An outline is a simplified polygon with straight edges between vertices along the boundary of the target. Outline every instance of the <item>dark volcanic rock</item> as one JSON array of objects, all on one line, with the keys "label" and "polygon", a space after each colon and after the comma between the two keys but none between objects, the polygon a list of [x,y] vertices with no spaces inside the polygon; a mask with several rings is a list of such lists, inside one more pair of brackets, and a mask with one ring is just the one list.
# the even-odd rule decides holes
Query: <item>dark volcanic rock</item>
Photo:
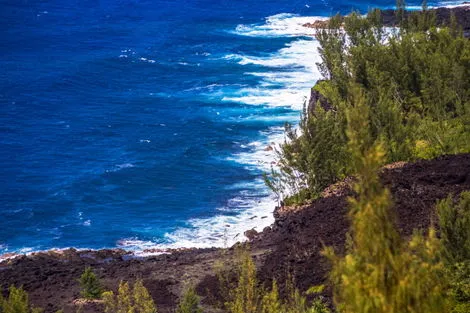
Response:
[{"label": "dark volcanic rock", "polygon": [[[225,249],[188,249],[168,254],[143,258],[137,258],[121,250],[82,251],[70,250],[38,253],[28,256],[20,256],[0,263],[0,287],[5,291],[9,285],[23,286],[30,294],[31,303],[44,308],[48,312],[54,312],[61,308],[67,313],[76,312],[76,301],[80,297],[77,279],[87,266],[91,266],[106,288],[115,291],[121,279],[131,281],[141,277],[158,306],[159,312],[172,312],[187,281],[196,282],[198,292],[204,297],[205,313],[222,312],[211,305],[221,303],[217,280],[214,275],[214,264],[219,263],[231,268],[235,248]],[[293,276],[297,287],[304,290],[312,286],[325,283],[329,265],[321,255],[324,245],[333,246],[340,254],[343,250],[346,234],[350,225],[347,215],[347,197],[353,195],[351,188],[353,179],[349,178],[326,189],[320,198],[308,205],[293,207],[280,207],[276,209],[276,221],[273,226],[256,235],[250,243],[253,256],[260,270],[259,278],[268,284],[274,277],[280,282],[284,281],[290,272]],[[390,190],[394,200],[394,213],[398,228],[403,236],[410,236],[414,229],[427,229],[435,218],[435,202],[451,194],[457,195],[465,190],[470,190],[470,153],[452,156],[444,156],[437,159],[410,164],[402,162],[385,166],[381,174],[382,181]],[[97,301],[84,304],[83,313],[102,312],[102,304]]]},{"label": "dark volcanic rock", "polygon": [[[318,91],[317,91],[315,87],[311,88],[311,93],[308,105],[308,111],[307,109],[308,114],[315,114],[316,106],[319,105],[326,111],[328,111],[332,109],[332,107],[329,101]],[[318,80],[316,84],[319,84],[325,80]]]},{"label": "dark volcanic rock", "polygon": [[[440,7],[432,10],[436,11],[436,21],[438,26],[449,25],[452,12],[455,15],[457,23],[461,26],[465,37],[470,37],[470,2],[463,2],[461,6],[449,8],[444,7]],[[397,26],[397,21],[395,11],[390,9],[381,11],[382,19],[385,26],[392,27]],[[319,29],[327,27],[327,21],[321,20],[315,20],[308,23],[303,24],[304,27],[313,28]],[[405,11],[405,15],[411,14],[410,11]]]},{"label": "dark volcanic rock", "polygon": [[310,23],[307,23],[303,24],[304,27],[320,29],[322,28],[326,28],[328,25],[328,21],[326,20],[316,20]]},{"label": "dark volcanic rock", "polygon": [[[465,36],[468,37],[470,36],[470,4],[464,2],[465,5],[457,7],[449,8],[444,7],[440,7],[434,10],[436,14],[436,19],[437,25],[441,26],[450,24],[450,18],[452,13],[455,15],[457,23],[461,26]],[[394,10],[383,10],[382,13],[383,22],[385,26],[396,26],[397,22]],[[407,10],[404,14],[408,15],[411,13]]]},{"label": "dark volcanic rock", "polygon": [[246,231],[245,230],[244,234],[250,241],[256,238],[259,233],[254,229],[251,229]]}]

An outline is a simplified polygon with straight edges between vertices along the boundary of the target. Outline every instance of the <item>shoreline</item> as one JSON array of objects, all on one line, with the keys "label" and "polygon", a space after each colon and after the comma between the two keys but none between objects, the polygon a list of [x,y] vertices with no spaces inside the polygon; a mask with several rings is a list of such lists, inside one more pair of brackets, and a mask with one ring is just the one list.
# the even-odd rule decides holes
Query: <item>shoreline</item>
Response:
[{"label": "shoreline", "polygon": [[[457,24],[461,27],[465,37],[470,38],[470,2],[466,1],[458,4],[443,6],[432,6],[427,9],[430,11],[435,11],[436,15],[437,25],[449,25],[450,21],[451,13],[455,14]],[[395,13],[395,9],[385,9],[381,10],[381,14],[383,21],[383,25],[387,27],[395,27],[397,26]],[[321,20],[317,20],[304,24],[303,26],[308,28],[319,29],[323,28],[327,26],[327,21]],[[420,11],[420,9],[416,10],[405,10],[405,16],[411,14],[409,13]]]},{"label": "shoreline", "polygon": [[[193,246],[177,247],[173,248],[169,247],[158,247],[162,244],[155,244],[154,248],[149,248],[143,247],[143,250],[130,249],[117,245],[113,247],[107,247],[94,249],[90,248],[81,248],[73,247],[55,248],[40,250],[36,250],[23,253],[19,252],[8,252],[0,255],[0,263],[9,260],[24,256],[28,257],[40,254],[64,254],[68,251],[87,252],[112,251],[119,252],[123,254],[138,258],[153,256],[191,250],[219,248],[225,248],[216,246],[210,247],[197,247]],[[460,4],[438,7],[429,8],[447,14],[452,11],[463,13],[460,17],[459,23],[464,21],[463,28],[470,30],[470,2],[464,2]],[[268,135],[267,139],[268,145],[261,145],[253,154],[260,153],[265,155],[269,153],[274,156],[273,146],[278,146],[279,142],[270,142]],[[262,229],[254,229],[257,227],[248,227],[237,234],[237,239],[233,243],[249,241],[245,234],[248,232],[262,233]],[[253,220],[254,218],[263,219],[267,218],[273,220],[272,224],[261,228],[271,227],[275,221],[271,212],[269,217],[264,214],[251,215],[251,217],[246,217],[247,220]],[[303,27],[309,28],[316,27],[315,22],[319,21],[323,23],[324,19],[318,19],[308,26],[303,23]],[[393,10],[388,9],[381,11],[387,16],[393,16]],[[275,212],[276,206],[273,200],[272,208],[272,212]],[[392,23],[394,19],[390,19],[387,23]],[[265,163],[269,164],[272,160],[270,159]],[[313,95],[306,101],[308,103]],[[218,235],[222,236],[225,234],[221,233]]]},{"label": "shoreline", "polygon": [[[44,308],[46,312],[54,312],[62,308],[67,313],[75,312],[77,308],[76,299],[80,298],[80,288],[77,280],[86,267],[92,267],[107,290],[115,290],[120,280],[133,281],[140,277],[158,306],[159,312],[170,313],[177,302],[186,282],[193,282],[207,312],[218,312],[215,308],[220,299],[216,292],[218,285],[214,270],[218,264],[233,265],[236,248],[183,249],[166,254],[142,257],[135,257],[130,253],[120,249],[96,250],[79,250],[71,249],[34,253],[0,261],[0,289],[11,285],[22,286],[30,295],[31,304]],[[347,198],[352,195],[351,180],[346,179],[325,189],[321,197],[309,204],[295,207],[286,207],[276,210],[274,224],[252,238],[249,242],[251,253],[258,267],[261,282],[268,283],[273,279],[283,282],[291,269],[295,267],[294,279],[298,288],[305,289],[309,286],[324,284],[328,268],[321,254],[324,245],[343,251],[350,221],[347,217]],[[398,162],[385,166],[380,174],[381,180],[394,196],[398,230],[403,237],[411,236],[416,229],[427,229],[433,220],[435,202],[452,194],[456,195],[470,188],[470,154],[443,156],[433,160],[424,160],[413,163]],[[82,313],[94,313],[103,310],[99,303],[85,303]]]}]

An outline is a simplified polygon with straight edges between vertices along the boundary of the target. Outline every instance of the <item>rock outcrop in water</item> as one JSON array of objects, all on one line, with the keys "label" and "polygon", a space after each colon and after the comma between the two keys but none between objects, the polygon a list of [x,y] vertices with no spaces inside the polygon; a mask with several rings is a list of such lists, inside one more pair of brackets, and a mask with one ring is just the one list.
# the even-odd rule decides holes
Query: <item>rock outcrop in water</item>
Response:
[{"label": "rock outcrop in water", "polygon": [[[465,37],[470,37],[470,2],[464,2],[461,6],[453,7],[449,8],[441,7],[434,9],[436,15],[436,19],[437,25],[449,25],[451,18],[451,14],[455,14],[456,21],[462,28]],[[396,16],[394,10],[382,10],[381,13],[384,25],[384,26],[391,27],[397,26],[397,21]],[[303,24],[304,27],[317,28],[321,29],[326,27],[328,22],[325,20],[318,20]],[[408,15],[411,13],[407,10],[404,15]]]},{"label": "rock outcrop in water", "polygon": [[[108,289],[116,289],[120,280],[134,280],[141,277],[159,308],[159,312],[172,312],[185,283],[190,280],[196,283],[198,293],[204,296],[205,312],[219,312],[214,305],[218,302],[217,281],[213,272],[216,261],[231,265],[234,249],[189,249],[156,256],[137,257],[128,252],[120,250],[78,251],[74,249],[36,253],[28,256],[21,256],[0,262],[0,287],[4,289],[10,285],[23,286],[30,294],[31,302],[35,305],[45,308],[48,313],[63,308],[65,312],[75,312],[77,305],[76,299],[80,297],[77,279],[87,266],[91,266]],[[333,246],[339,252],[343,251],[346,234],[349,228],[349,221],[347,217],[347,197],[353,195],[351,187],[352,179],[349,178],[326,189],[320,198],[307,205],[296,207],[283,207],[276,210],[274,225],[255,235],[250,243],[253,255],[258,265],[260,280],[268,282],[274,278],[280,281],[285,280],[289,271],[294,276],[296,284],[302,291],[313,285],[325,283],[329,266],[320,253],[324,245]],[[381,173],[382,182],[389,188],[393,196],[397,227],[403,236],[410,236],[414,229],[427,229],[435,218],[435,202],[451,194],[457,194],[470,189],[470,153],[452,156],[444,156],[434,160],[411,163],[395,163],[384,167]],[[96,302],[84,302],[83,312],[102,312],[102,303]]]}]

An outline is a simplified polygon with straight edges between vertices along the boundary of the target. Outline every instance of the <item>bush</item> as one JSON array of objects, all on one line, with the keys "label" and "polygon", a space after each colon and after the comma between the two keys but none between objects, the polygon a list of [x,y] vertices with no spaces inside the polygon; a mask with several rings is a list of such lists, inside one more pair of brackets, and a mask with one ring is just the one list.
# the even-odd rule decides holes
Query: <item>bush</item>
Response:
[{"label": "bush", "polygon": [[14,286],[9,287],[9,294],[7,298],[3,298],[0,291],[0,313],[39,313],[43,312],[43,309],[31,307],[29,303],[29,298],[27,292],[21,288],[17,288]]},{"label": "bush", "polygon": [[200,306],[200,299],[198,295],[197,295],[193,286],[188,286],[184,292],[179,304],[176,312],[179,313],[202,313],[203,311],[201,307]]},{"label": "bush", "polygon": [[256,267],[248,251],[240,250],[237,259],[237,268],[234,285],[228,278],[231,275],[218,275],[222,286],[229,288],[225,305],[229,313],[326,313],[330,313],[322,298],[318,295],[310,306],[306,298],[299,290],[295,288],[292,280],[290,278],[286,283],[287,297],[284,302],[280,297],[276,281],[273,281],[271,288],[269,290],[260,285],[256,277]]},{"label": "bush", "polygon": [[131,290],[128,282],[121,282],[118,289],[118,293],[116,296],[112,291],[104,292],[103,294],[103,298],[105,306],[105,313],[157,313],[157,308],[148,291],[143,284],[142,280],[137,280]]},{"label": "bush", "polygon": [[382,146],[373,142],[370,129],[369,108],[364,100],[364,94],[353,85],[350,90],[354,91],[353,106],[347,111],[349,148],[357,177],[357,182],[354,187],[358,197],[350,198],[351,238],[349,250],[345,256],[337,256],[331,248],[326,249],[324,253],[332,262],[333,266],[330,276],[334,291],[334,299],[337,309],[344,313],[440,313],[449,312],[448,302],[445,294],[447,289],[444,264],[441,257],[441,246],[434,230],[430,228],[428,238],[416,233],[408,242],[401,239],[394,227],[393,217],[390,211],[392,203],[390,192],[380,184],[378,172],[385,156]]},{"label": "bush", "polygon": [[277,313],[282,312],[283,306],[281,301],[279,297],[279,294],[277,285],[276,281],[273,281],[271,291],[265,293],[262,298],[262,302],[261,313]]},{"label": "bush", "polygon": [[231,313],[255,313],[259,310],[260,296],[256,274],[256,267],[248,251],[240,251],[239,261],[237,268],[237,281],[233,289],[229,290],[229,299],[226,303],[227,310]]},{"label": "bush", "polygon": [[445,254],[450,264],[464,262],[470,260],[470,192],[463,192],[461,195],[460,201],[454,205],[453,197],[451,195],[446,199],[439,202],[437,207],[439,218],[439,222],[441,237]]},{"label": "bush", "polygon": [[450,196],[446,199],[439,202],[437,206],[441,236],[442,247],[446,261],[446,268],[450,283],[450,295],[454,302],[452,312],[458,313],[465,312],[470,312],[470,192],[463,192],[460,197],[460,201],[454,203],[454,197]]},{"label": "bush", "polygon": [[93,271],[91,267],[87,267],[84,271],[79,280],[80,285],[81,289],[81,295],[86,299],[100,299],[103,291],[101,284],[99,280]]}]

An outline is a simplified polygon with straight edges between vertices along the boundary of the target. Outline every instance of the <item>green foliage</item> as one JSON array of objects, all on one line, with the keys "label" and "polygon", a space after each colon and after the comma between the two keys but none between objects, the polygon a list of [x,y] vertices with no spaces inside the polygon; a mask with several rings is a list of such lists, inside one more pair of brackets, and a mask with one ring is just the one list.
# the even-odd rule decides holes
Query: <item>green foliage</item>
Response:
[{"label": "green foliage", "polygon": [[91,267],[87,267],[82,274],[79,280],[81,291],[81,295],[86,299],[97,299],[101,298],[101,295],[103,291],[101,284],[99,280],[93,271]]},{"label": "green foliage", "polygon": [[[234,284],[230,282],[229,276],[219,274],[219,278],[224,286],[228,286],[227,299],[225,305],[229,313],[246,313],[250,312],[255,313],[331,313],[321,296],[316,296],[310,305],[305,297],[299,290],[295,288],[291,278],[286,282],[287,298],[283,301],[280,297],[277,282],[274,280],[270,289],[266,289],[258,283],[256,276],[256,267],[248,251],[246,250],[239,250],[237,258],[237,269],[235,275],[236,280]],[[310,295],[319,293],[324,290],[320,287],[316,289],[312,288],[308,291]]]},{"label": "green foliage", "polygon": [[347,133],[352,161],[358,180],[354,187],[358,197],[349,199],[350,205],[350,216],[352,223],[352,235],[349,250],[344,257],[336,255],[332,248],[327,248],[324,253],[333,262],[333,268],[330,274],[334,289],[334,300],[337,307],[343,313],[353,312],[370,313],[416,313],[449,312],[445,296],[446,286],[444,265],[441,259],[440,244],[433,229],[429,229],[429,235],[425,237],[416,233],[409,242],[403,241],[395,229],[390,209],[392,203],[390,192],[381,185],[377,173],[385,158],[384,150],[381,144],[376,143],[371,131],[370,120],[371,109],[367,104],[364,92],[358,86],[351,86],[351,105],[347,111]]},{"label": "green foliage", "polygon": [[330,309],[327,306],[324,301],[321,297],[317,297],[312,303],[311,306],[307,312],[308,313],[331,313]]},{"label": "green foliage", "polygon": [[153,300],[150,295],[148,291],[143,284],[142,280],[137,280],[134,285],[134,312],[139,313],[156,313],[157,311]]},{"label": "green foliage", "polygon": [[439,218],[439,223],[441,235],[441,238],[447,259],[451,263],[458,263],[468,261],[470,260],[470,192],[462,192],[460,202],[455,205],[453,203],[453,198],[450,197],[438,203],[437,207]]},{"label": "green foliage", "polygon": [[255,313],[258,311],[260,300],[260,295],[257,284],[256,273],[256,267],[248,251],[239,251],[240,254],[237,269],[237,282],[233,289],[229,291],[229,300],[226,304],[227,310],[231,313]]},{"label": "green foliage", "polygon": [[179,313],[203,313],[203,311],[201,307],[200,306],[200,297],[197,295],[195,290],[193,286],[188,286],[183,294],[182,298],[181,299],[176,312]]},{"label": "green foliage", "polygon": [[333,181],[346,177],[349,172],[349,165],[344,162],[347,156],[346,143],[346,137],[342,125],[346,118],[333,111],[326,111],[318,106],[314,116],[308,118],[305,112],[301,123],[302,135],[298,136],[295,130],[288,125],[286,129],[287,140],[281,148],[278,165],[281,172],[272,171],[268,185],[273,190],[279,195],[285,197],[285,204],[301,203],[308,199],[313,199],[319,196],[320,192]]},{"label": "green foliage", "polygon": [[[454,301],[453,312],[470,312],[468,309],[470,309],[470,260],[465,260],[467,261],[456,263],[451,265],[447,268],[450,279],[450,295]],[[465,308],[468,311],[464,311]]]},{"label": "green foliage", "polygon": [[29,302],[29,298],[27,293],[21,288],[17,288],[12,285],[9,289],[9,296],[3,300],[2,309],[2,313],[25,313],[30,312]]},{"label": "green foliage", "polygon": [[9,294],[7,298],[3,298],[3,297],[0,291],[0,313],[39,313],[43,312],[43,309],[31,307],[29,303],[29,298],[27,292],[21,288],[17,288],[14,286],[10,286],[9,290]]},{"label": "green foliage", "polygon": [[280,299],[277,285],[276,281],[273,281],[272,284],[271,291],[265,293],[263,296],[262,300],[261,313],[277,313],[282,312],[283,306],[283,305]]},{"label": "green foliage", "polygon": [[447,273],[450,279],[450,294],[454,302],[453,312],[470,312],[470,192],[463,192],[460,197],[460,201],[455,204],[452,196],[439,202],[437,208],[439,219],[440,232],[443,252],[446,258],[447,268]]},{"label": "green foliage", "polygon": [[157,309],[148,291],[143,284],[142,280],[137,280],[134,284],[132,291],[128,282],[120,282],[117,296],[111,291],[103,292],[103,299],[106,313],[157,313]]},{"label": "green foliage", "polygon": [[361,90],[363,100],[368,109],[369,141],[380,142],[385,154],[382,163],[414,160],[420,158],[433,158],[440,155],[470,152],[470,141],[464,139],[470,137],[470,41],[464,38],[453,17],[449,27],[437,27],[435,15],[424,2],[422,11],[405,13],[405,1],[397,1],[397,18],[401,29],[392,31],[383,28],[380,11],[374,10],[363,16],[355,12],[345,17],[337,15],[330,19],[328,27],[318,31],[317,38],[320,44],[319,51],[322,61],[317,65],[325,80],[318,83],[315,87],[328,101],[328,106],[322,108],[320,102],[313,108],[305,109],[300,122],[300,135],[290,125],[286,129],[286,140],[279,150],[279,170],[266,177],[279,195],[287,203],[299,203],[318,197],[325,187],[347,176],[357,174],[348,145],[347,128],[347,113],[354,104],[351,100],[357,93],[357,87]]}]

